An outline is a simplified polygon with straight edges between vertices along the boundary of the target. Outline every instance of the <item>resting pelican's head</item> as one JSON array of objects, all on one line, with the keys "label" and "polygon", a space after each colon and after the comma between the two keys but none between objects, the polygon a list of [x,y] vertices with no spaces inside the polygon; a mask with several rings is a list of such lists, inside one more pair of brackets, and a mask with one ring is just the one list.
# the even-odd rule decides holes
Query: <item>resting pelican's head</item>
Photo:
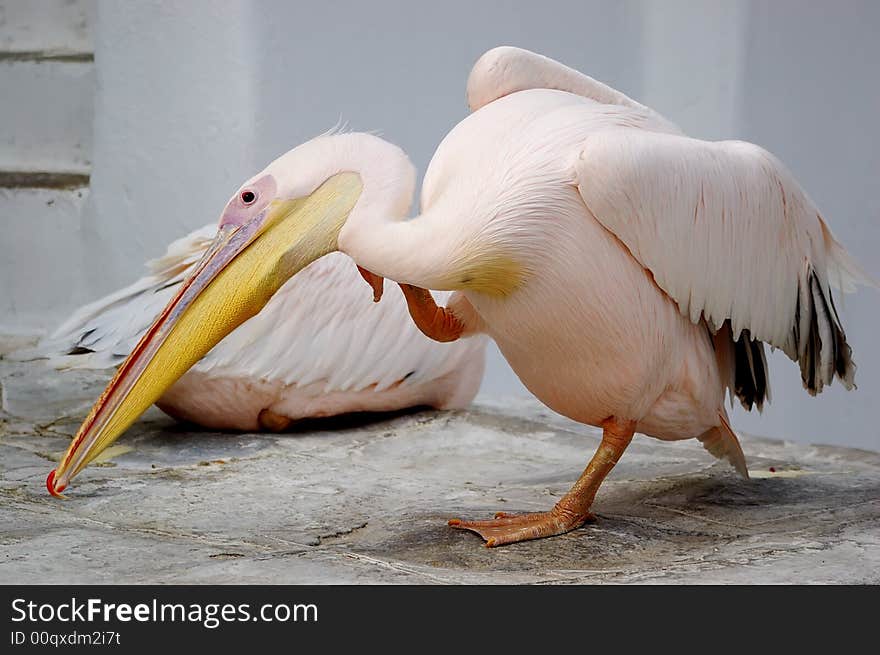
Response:
[{"label": "resting pelican's head", "polygon": [[415,171],[405,154],[395,146],[369,134],[351,133],[320,136],[289,151],[239,188],[227,204],[221,216],[216,237],[192,273],[120,367],[88,415],[56,469],[48,475],[47,489],[58,497],[77,473],[113,442],[182,375],[224,337],[263,308],[270,298],[291,276],[315,260],[337,249],[337,236],[352,212],[400,217],[409,209],[415,182]]}]

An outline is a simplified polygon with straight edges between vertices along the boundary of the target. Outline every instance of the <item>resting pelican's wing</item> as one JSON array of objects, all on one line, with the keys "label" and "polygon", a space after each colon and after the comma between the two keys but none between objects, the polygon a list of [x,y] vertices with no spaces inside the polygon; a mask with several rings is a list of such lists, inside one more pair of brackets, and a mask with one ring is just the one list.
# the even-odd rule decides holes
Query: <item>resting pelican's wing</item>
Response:
[{"label": "resting pelican's wing", "polygon": [[561,63],[531,51],[509,46],[502,46],[491,49],[480,57],[474,65],[469,75],[467,85],[467,102],[472,111],[509,94],[530,89],[556,89],[589,98],[601,104],[615,105],[629,108],[647,120],[646,128],[679,133],[679,128],[650,108],[640,104],[619,91]]},{"label": "resting pelican's wing", "polygon": [[39,348],[53,358],[53,363],[60,368],[108,368],[121,363],[172,296],[193,265],[199,260],[216,233],[216,224],[209,224],[171,243],[163,257],[147,262],[148,274],[132,284],[78,309]]},{"label": "resting pelican's wing", "polygon": [[[596,219],[621,240],[637,260],[652,273],[657,284],[678,303],[680,310],[694,322],[704,319],[717,332],[729,321],[734,342],[746,331],[750,339],[769,343],[799,362],[805,387],[813,394],[838,376],[846,388],[852,387],[855,366],[831,294],[829,283],[845,291],[852,291],[854,283],[872,283],[832,235],[818,211],[788,171],[775,157],[757,146],[742,142],[706,142],[681,136],[631,129],[617,129],[595,134],[584,143],[574,164],[578,188],[587,207]],[[751,350],[742,353],[751,359]]]}]

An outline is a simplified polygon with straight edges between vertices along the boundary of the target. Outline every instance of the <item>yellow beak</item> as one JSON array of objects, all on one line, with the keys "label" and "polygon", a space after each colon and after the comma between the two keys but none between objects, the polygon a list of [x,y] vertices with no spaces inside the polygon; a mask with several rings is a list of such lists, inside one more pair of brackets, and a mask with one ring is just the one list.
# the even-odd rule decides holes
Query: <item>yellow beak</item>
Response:
[{"label": "yellow beak", "polygon": [[337,236],[363,189],[359,176],[353,173],[340,173],[330,178],[308,197],[292,200],[275,200],[253,220],[241,226],[223,226],[196,268],[120,367],[89,413],[57,467],[47,477],[47,488],[52,495],[59,496],[75,475],[112,443],[181,376],[229,333],[261,310],[273,295],[289,278],[315,260],[337,249]]}]

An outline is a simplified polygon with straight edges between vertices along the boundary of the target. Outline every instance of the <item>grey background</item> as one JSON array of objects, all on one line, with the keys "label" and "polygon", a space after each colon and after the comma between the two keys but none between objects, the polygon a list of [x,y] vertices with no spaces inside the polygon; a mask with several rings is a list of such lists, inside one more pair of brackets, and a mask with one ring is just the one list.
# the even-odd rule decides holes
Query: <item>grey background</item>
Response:
[{"label": "grey background", "polygon": [[[875,277],[880,275],[876,252],[880,244],[880,201],[875,190],[880,179],[880,85],[876,70],[880,55],[880,3],[869,1],[612,2],[543,0],[539,2],[291,2],[259,0],[173,2],[152,0],[135,3],[99,2],[95,30],[96,85],[91,190],[74,236],[63,243],[65,267],[39,266],[55,253],[35,253],[33,267],[5,273],[5,294],[27,282],[29,289],[45,289],[17,299],[2,320],[36,326],[49,325],[76,305],[138,277],[144,260],[161,253],[170,240],[215,218],[237,185],[282,152],[345,119],[352,129],[376,130],[405,149],[423,174],[436,144],[465,113],[464,84],[470,65],[485,49],[502,44],[517,45],[549,55],[612,85],[665,114],[692,135],[705,138],[738,138],[758,142],[785,161],[828,219],[836,235]],[[839,304],[858,365],[858,391],[848,394],[837,385],[813,400],[801,388],[797,367],[778,353],[772,359],[773,403],[761,418],[735,409],[732,420],[738,429],[800,441],[845,444],[880,450],[880,433],[873,408],[880,390],[880,348],[875,337],[880,311],[880,297],[875,290],[863,290]],[[527,393],[494,349],[481,393],[494,396]],[[0,253],[15,247],[8,232],[0,234]]]}]

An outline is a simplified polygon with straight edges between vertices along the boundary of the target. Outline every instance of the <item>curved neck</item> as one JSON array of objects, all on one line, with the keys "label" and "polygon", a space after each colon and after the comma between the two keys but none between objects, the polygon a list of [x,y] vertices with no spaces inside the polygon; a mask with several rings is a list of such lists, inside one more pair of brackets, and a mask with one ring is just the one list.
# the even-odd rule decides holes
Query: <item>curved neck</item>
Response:
[{"label": "curved neck", "polygon": [[[449,290],[456,288],[454,281],[450,278],[452,246],[444,236],[444,226],[433,213],[426,213],[409,220],[402,217],[374,211],[368,202],[363,205],[359,202],[350,215],[338,236],[338,249],[353,258],[358,265],[384,278],[428,289]],[[368,182],[364,181],[364,199],[367,200]]]},{"label": "curved neck", "polygon": [[435,218],[440,212],[428,212],[408,221],[407,217],[415,188],[415,170],[403,151],[372,136],[370,141],[361,142],[344,154],[345,164],[342,168],[360,174],[362,186],[361,195],[338,234],[337,249],[353,258],[358,265],[379,276],[425,288],[448,289],[449,253],[455,250],[443,223]]}]

